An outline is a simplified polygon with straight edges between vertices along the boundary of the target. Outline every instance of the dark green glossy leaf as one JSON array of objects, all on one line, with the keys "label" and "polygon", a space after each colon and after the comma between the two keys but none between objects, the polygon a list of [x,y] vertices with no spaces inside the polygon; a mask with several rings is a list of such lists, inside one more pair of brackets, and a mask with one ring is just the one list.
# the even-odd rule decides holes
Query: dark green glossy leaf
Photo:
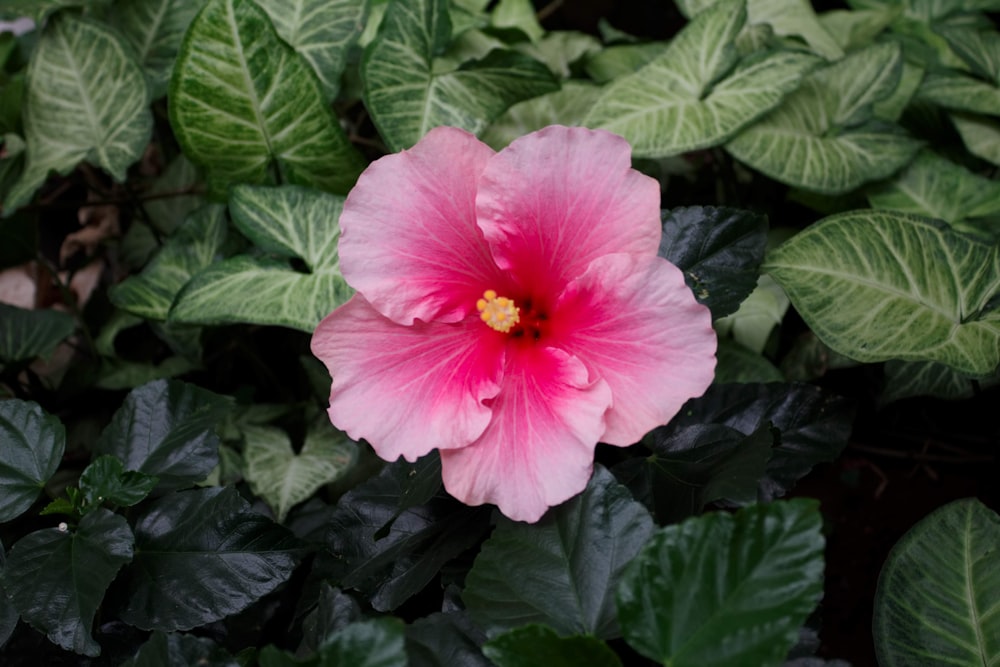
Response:
[{"label": "dark green glossy leaf", "polygon": [[272,646],[265,647],[258,658],[260,667],[408,667],[403,638],[403,624],[396,618],[381,618],[356,622],[346,626],[328,639],[315,656],[304,659],[297,659],[293,656]]},{"label": "dark green glossy leaf", "polygon": [[106,455],[95,458],[80,476],[79,486],[88,504],[97,505],[107,502],[120,507],[128,507],[136,504],[145,498],[153,489],[159,480],[155,477],[134,471],[125,471],[123,463],[117,457]]},{"label": "dark green glossy leaf", "polygon": [[625,640],[642,654],[658,662],[676,667],[779,665],[798,637],[798,630],[821,597],[823,581],[823,544],[820,515],[815,501],[796,500],[748,507],[732,515],[721,513],[708,514],[659,530],[622,576],[617,593],[619,618]]},{"label": "dark green glossy leaf", "polygon": [[0,523],[12,520],[27,510],[39,496],[45,484],[58,468],[65,448],[65,430],[59,419],[48,414],[37,404],[16,399],[0,400],[0,496]]},{"label": "dark green glossy leaf", "polygon": [[474,625],[465,611],[451,611],[446,613],[438,613],[419,619],[407,627],[406,636],[407,652],[411,667],[493,667],[492,663],[483,655],[479,647],[485,639],[485,635]]},{"label": "dark green glossy leaf", "polygon": [[909,667],[939,665],[991,665],[1000,660],[1000,575],[1000,517],[977,500],[971,498],[956,501],[938,509],[915,525],[893,548],[880,575],[875,600],[873,631],[879,663],[885,667]]},{"label": "dark green glossy leaf", "polygon": [[468,575],[462,597],[473,619],[491,636],[530,623],[550,625],[561,635],[592,634],[601,638],[612,638],[620,635],[611,593],[622,571],[647,540],[654,526],[649,514],[607,470],[596,465],[594,475],[583,493],[546,513],[537,524],[528,524],[501,519],[491,537],[485,542]]},{"label": "dark green glossy leaf", "polygon": [[122,667],[238,667],[239,663],[223,649],[210,639],[189,635],[154,632],[150,638],[133,658],[126,662]]},{"label": "dark green glossy leaf", "polygon": [[135,521],[137,558],[122,574],[127,589],[125,606],[120,617],[136,627],[166,631],[190,629],[219,619],[242,610],[278,586],[290,576],[303,546],[285,529],[258,513],[231,487],[211,487],[175,493],[153,501]]},{"label": "dark green glossy leaf", "polygon": [[421,482],[409,479],[408,472],[417,469],[415,465],[402,462],[385,467],[380,474],[344,495],[330,520],[328,534],[328,547],[332,555],[323,573],[346,588],[354,588],[369,596],[372,606],[381,611],[394,609],[426,586],[444,564],[477,542],[488,527],[489,509],[464,507],[442,493],[424,503],[402,508],[404,492],[409,483]]},{"label": "dark green glossy leaf", "polygon": [[762,355],[732,340],[725,338],[720,338],[716,353],[717,361],[715,382],[720,383],[780,382],[785,379],[781,371]]},{"label": "dark green glossy leaf", "polygon": [[198,387],[174,380],[156,380],[132,391],[95,444],[95,455],[107,454],[115,456],[124,462],[125,468],[159,477],[159,490],[182,488],[203,480],[218,463],[218,438],[211,430],[230,409],[230,400]]},{"label": "dark green glossy leaf", "polygon": [[9,598],[6,588],[3,584],[3,579],[2,575],[3,571],[6,566],[6,555],[2,543],[0,543],[0,649],[6,643],[15,630],[19,617],[19,613]]},{"label": "dark green glossy leaf", "polygon": [[100,655],[100,646],[90,636],[91,623],[108,587],[121,567],[133,558],[133,536],[125,519],[106,510],[100,509],[85,516],[75,530],[53,528],[40,530],[25,536],[12,547],[4,571],[3,582],[9,596],[24,620],[48,636],[49,640],[65,649],[90,656]]},{"label": "dark green glossy leaf", "polygon": [[324,582],[321,586],[318,601],[315,609],[303,619],[302,627],[303,641],[303,646],[311,652],[315,652],[333,634],[355,621],[360,620],[362,616],[360,607],[354,598]]},{"label": "dark green glossy leaf", "polygon": [[772,499],[783,495],[817,463],[834,460],[846,445],[855,413],[849,400],[827,393],[815,386],[803,384],[765,383],[714,385],[702,397],[689,401],[667,428],[671,433],[683,428],[705,424],[723,424],[748,436],[770,422],[781,434],[774,448],[759,489],[761,499]]},{"label": "dark green glossy leaf", "polygon": [[67,313],[51,310],[28,310],[0,303],[0,365],[49,356],[60,342],[73,333],[75,326],[74,318]]},{"label": "dark green glossy leaf", "polygon": [[591,636],[581,635],[561,637],[552,629],[542,625],[529,625],[497,636],[484,645],[483,653],[499,667],[576,667],[583,665],[590,667],[621,667],[622,663],[616,654],[601,640]]},{"label": "dark green glossy leaf", "polygon": [[744,210],[714,207],[684,207],[662,212],[663,231],[658,254],[673,263],[684,271],[686,282],[700,302],[710,308],[714,320],[733,313],[756,286],[767,242],[767,220],[765,216]]},{"label": "dark green glossy leaf", "polygon": [[709,502],[724,500],[739,504],[748,504],[757,500],[759,482],[764,476],[768,460],[771,456],[773,439],[769,423],[765,422],[748,436],[726,425],[709,423],[672,430],[664,426],[651,432],[645,441],[653,451],[648,457],[628,459],[614,468],[615,475],[632,490],[633,494],[649,508],[660,525],[667,525],[700,513]]}]

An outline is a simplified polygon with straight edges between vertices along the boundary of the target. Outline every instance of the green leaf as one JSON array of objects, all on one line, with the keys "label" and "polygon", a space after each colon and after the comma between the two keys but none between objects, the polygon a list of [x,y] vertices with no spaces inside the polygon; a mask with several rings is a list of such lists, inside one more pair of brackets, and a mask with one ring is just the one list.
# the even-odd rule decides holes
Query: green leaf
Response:
[{"label": "green leaf", "polygon": [[[143,207],[148,216],[150,224],[162,234],[172,234],[189,215],[206,203],[205,198],[198,192],[199,174],[196,166],[181,153],[174,160],[170,162],[149,189],[149,195],[153,196],[170,194],[145,201]],[[180,192],[191,192],[192,194],[179,195]]]},{"label": "green leaf", "polygon": [[667,51],[668,43],[660,41],[642,43],[617,45],[608,47],[588,58],[585,66],[586,74],[598,84],[604,84],[631,74],[656,59]]},{"label": "green leaf", "polygon": [[6,566],[6,555],[2,543],[0,543],[0,649],[4,646],[10,638],[16,628],[19,618],[19,614],[10,599],[3,584],[2,572]]},{"label": "green leaf", "polygon": [[253,510],[233,487],[213,487],[174,493],[154,501],[135,521],[136,558],[122,574],[126,589],[122,620],[139,628],[167,631],[190,629],[241,611],[289,578],[302,550],[300,543],[286,530]]},{"label": "green leaf", "polygon": [[501,50],[493,51],[482,59],[449,69],[447,63],[436,58],[451,42],[451,27],[447,0],[397,0],[389,5],[376,38],[366,48],[361,67],[362,76],[365,84],[364,99],[381,136],[393,151],[411,147],[431,128],[443,125],[456,126],[477,134],[511,105],[522,100],[553,91],[558,87],[551,73],[544,65],[522,54]]},{"label": "green leaf", "polygon": [[757,282],[767,242],[767,220],[765,216],[738,209],[696,206],[675,208],[661,213],[663,231],[658,254],[684,271],[686,281],[700,303],[710,308],[714,319],[733,313],[754,288]]},{"label": "green leaf", "polygon": [[756,353],[763,352],[775,327],[781,324],[790,303],[783,289],[767,274],[760,276],[755,287],[748,297],[741,302],[738,309],[733,313],[716,321],[715,327],[720,336],[731,336],[736,343]]},{"label": "green leaf", "polygon": [[12,520],[27,510],[36,500],[47,482],[55,473],[61,461],[65,447],[65,429],[58,418],[48,414],[38,404],[17,399],[0,400],[0,441],[3,445],[0,449],[0,523]]},{"label": "green leaf", "polygon": [[108,4],[109,0],[4,0],[0,8],[0,13],[9,17],[30,17],[37,23],[41,23],[43,19],[52,13],[66,7],[76,7],[90,9],[95,9]]},{"label": "green leaf", "polygon": [[836,459],[847,443],[855,416],[851,401],[825,392],[814,385],[781,383],[747,384],[714,385],[701,397],[688,401],[680,413],[665,429],[664,436],[670,436],[685,429],[710,424],[727,426],[747,436],[756,434],[763,427],[769,424],[780,432],[766,469],[766,475],[759,479],[758,497],[768,500],[783,495],[817,463]]},{"label": "green leaf", "polygon": [[1000,606],[1000,517],[975,499],[957,500],[938,509],[915,525],[893,548],[880,575],[876,592],[873,631],[878,662],[885,667],[924,665],[990,665],[1000,660],[1000,617],[995,613]]},{"label": "green leaf", "polygon": [[530,0],[500,0],[491,13],[491,23],[496,29],[512,28],[520,31],[534,43],[543,37],[545,31],[539,23],[536,16],[535,10]]},{"label": "green leaf", "polygon": [[976,174],[928,150],[923,150],[912,163],[890,181],[868,192],[868,199],[872,207],[911,213],[944,220],[957,229],[989,237],[995,236],[999,230],[994,226],[978,224],[974,219],[991,217],[1000,220],[1000,183]]},{"label": "green leaf", "polygon": [[566,81],[560,90],[523,101],[512,106],[491,124],[481,135],[482,140],[496,150],[500,150],[519,137],[553,124],[580,125],[589,108],[601,93],[600,88],[589,84],[575,81]]},{"label": "green leaf", "polygon": [[499,667],[577,667],[582,664],[591,667],[621,667],[622,663],[616,654],[601,640],[591,636],[581,635],[561,637],[551,628],[541,625],[529,625],[497,636],[483,646],[483,653]]},{"label": "green leaf", "polygon": [[978,26],[956,26],[947,24],[937,28],[936,32],[945,38],[952,50],[968,65],[974,74],[997,85],[1000,85],[1000,35],[992,25],[989,29],[983,29]]},{"label": "green leaf", "polygon": [[672,667],[701,666],[779,665],[797,639],[799,629],[823,594],[823,544],[820,515],[815,501],[795,500],[745,508],[734,514],[710,513],[658,531],[626,570],[617,589],[618,613],[625,641],[645,656]]},{"label": "green leaf", "polygon": [[952,400],[971,398],[981,390],[1000,384],[1000,376],[995,374],[986,378],[978,378],[960,373],[943,364],[935,362],[909,362],[890,359],[885,366],[885,385],[879,398],[880,405],[915,396],[928,396]]},{"label": "green leaf", "polygon": [[352,622],[362,619],[361,608],[354,598],[323,581],[319,587],[318,599],[314,610],[302,620],[302,643],[299,649],[305,649],[314,654],[323,642],[331,635]]},{"label": "green leaf", "polygon": [[650,433],[644,441],[653,452],[649,456],[628,459],[614,468],[615,476],[629,487],[635,497],[649,508],[658,524],[667,525],[700,513],[710,502],[723,501],[742,505],[756,502],[760,480],[764,476],[767,463],[771,455],[773,438],[769,424],[765,423],[748,436],[731,427],[719,424],[702,424],[674,430],[661,427]]},{"label": "green leaf", "polygon": [[257,0],[258,4],[267,12],[279,36],[292,47],[308,62],[319,79],[326,100],[331,101],[336,97],[340,86],[340,77],[344,69],[350,49],[356,44],[368,13],[369,0]]},{"label": "green leaf", "polygon": [[818,17],[821,24],[827,32],[844,51],[851,51],[865,47],[873,42],[878,35],[890,25],[896,16],[896,11],[890,6],[885,5],[875,8],[855,11],[841,10],[826,11]]},{"label": "green leaf", "polygon": [[902,54],[898,46],[892,43],[874,45],[849,55],[842,60],[812,73],[781,106],[734,138],[725,146],[735,157],[776,180],[809,190],[830,194],[846,192],[868,181],[886,177],[910,161],[920,144],[895,125],[874,119],[872,105],[891,96],[898,86],[902,70]]},{"label": "green leaf", "polygon": [[37,357],[47,357],[51,355],[60,342],[72,334],[75,328],[75,319],[67,313],[53,310],[28,310],[0,303],[0,365],[32,360]]},{"label": "green leaf", "polygon": [[189,486],[204,479],[218,462],[219,439],[211,430],[230,409],[230,400],[196,386],[173,380],[157,380],[132,390],[94,446],[94,455],[112,455],[123,461],[125,469],[159,477],[158,489],[162,491]]},{"label": "green leaf", "polygon": [[189,667],[193,666],[204,667],[238,667],[239,663],[213,641],[207,638],[178,634],[165,634],[161,632],[154,632],[147,642],[142,646],[134,657],[124,663],[121,667]]},{"label": "green leaf", "polygon": [[151,136],[152,118],[149,108],[150,97],[142,70],[115,33],[103,25],[62,12],[48,21],[29,64],[23,119],[27,144],[27,165],[21,179],[8,194],[3,208],[11,212],[28,201],[53,169],[64,175],[85,160],[104,169],[117,181],[124,181],[127,168],[141,157]]},{"label": "green leaf", "polygon": [[408,663],[404,643],[404,624],[397,618],[381,618],[354,622],[331,636],[319,650],[323,667],[407,667]]},{"label": "green leaf", "polygon": [[607,639],[620,636],[611,594],[623,569],[646,542],[653,528],[649,514],[609,472],[596,465],[594,475],[583,493],[546,513],[537,524],[528,524],[501,519],[490,538],[484,543],[467,577],[462,598],[475,622],[492,636],[528,623],[539,623],[551,626],[561,635],[588,634]]},{"label": "green leaf", "polygon": [[1000,290],[1000,254],[998,248],[958,234],[940,222],[888,211],[860,211],[829,217],[793,237],[770,255],[764,267],[785,289],[799,313],[816,335],[834,350],[863,363],[892,359],[938,361],[967,374],[988,375],[1000,364],[1000,316],[990,303]]},{"label": "green leaf", "polygon": [[590,55],[599,52],[602,44],[593,36],[579,32],[567,31],[557,31],[548,34],[535,42],[516,44],[515,49],[547,65],[551,72],[562,80],[568,80],[572,73],[571,66]]},{"label": "green leaf", "polygon": [[222,192],[232,183],[265,183],[271,180],[270,169],[275,168],[282,182],[297,183],[344,194],[351,187],[365,164],[359,153],[350,145],[337,120],[326,105],[320,85],[307,63],[276,34],[267,15],[251,0],[209,0],[186,34],[171,79],[169,99],[171,126],[189,159],[206,169],[216,190]]},{"label": "green leaf", "polygon": [[762,355],[740,344],[725,338],[720,338],[716,354],[717,362],[715,381],[719,383],[778,382],[784,380],[781,371]]},{"label": "green leaf", "polygon": [[[351,490],[342,497],[328,522],[327,550],[334,555],[325,566],[324,577],[337,582],[341,587],[357,589],[366,595],[374,609],[381,611],[393,610],[424,588],[446,563],[477,543],[489,526],[487,508],[469,508],[441,493],[423,501],[427,489],[439,486],[440,476],[439,459],[426,457],[414,465],[401,461],[385,467],[380,474]],[[437,477],[431,485],[422,477]]]},{"label": "green leaf", "polygon": [[951,113],[951,118],[963,141],[970,153],[1000,167],[1000,122],[996,118],[960,113]]},{"label": "green leaf", "polygon": [[247,425],[242,429],[245,440],[244,454],[245,478],[254,492],[272,508],[279,523],[284,521],[291,507],[311,497],[319,488],[338,479],[353,467],[358,455],[356,444],[327,423],[310,429],[300,453],[296,454],[286,433],[277,428]]},{"label": "green leaf", "polygon": [[418,619],[407,627],[406,646],[411,667],[495,667],[493,663],[483,656],[480,647],[485,638],[481,631],[474,625],[466,612],[462,610],[443,613],[437,613]]},{"label": "green leaf", "polygon": [[347,300],[353,292],[340,274],[337,246],[340,232],[338,222],[344,198],[294,186],[268,187],[236,186],[231,192],[230,211],[236,226],[262,250],[280,258],[300,258],[305,264],[309,272],[299,272],[287,262],[257,256],[243,255],[209,265],[192,278],[178,296],[169,316],[172,322],[211,324],[239,322],[280,325],[312,332],[321,319]]},{"label": "green leaf", "polygon": [[120,507],[128,507],[136,504],[146,498],[156,485],[158,478],[135,471],[125,471],[123,463],[117,457],[105,455],[95,458],[80,475],[79,486],[87,503],[98,506],[105,501]]},{"label": "green leaf", "polygon": [[167,241],[159,252],[141,273],[127,278],[110,290],[109,297],[112,303],[123,310],[147,319],[166,320],[171,307],[180,291],[197,272],[212,265],[225,240],[227,229],[224,206],[218,205],[209,205],[192,214]]},{"label": "green leaf", "polygon": [[113,25],[133,48],[144,68],[153,98],[159,98],[166,94],[172,69],[185,32],[204,3],[204,0],[117,0],[109,13]]},{"label": "green leaf", "polygon": [[925,76],[917,93],[918,98],[938,105],[947,109],[991,115],[997,115],[1000,104],[1000,87],[954,71],[946,72],[930,72]]},{"label": "green leaf", "polygon": [[24,620],[48,636],[49,640],[65,649],[93,657],[101,654],[100,646],[90,637],[90,629],[96,612],[108,588],[119,569],[133,558],[133,536],[125,519],[106,510],[100,509],[85,516],[74,531],[52,528],[36,531],[20,539],[11,549],[3,575],[3,583],[10,598]]},{"label": "green leaf", "polygon": [[740,62],[733,41],[745,24],[746,15],[742,0],[723,0],[712,8],[701,13],[674,38],[664,53],[639,70],[608,85],[585,119],[586,126],[606,129],[628,138],[636,156],[657,158],[721,144],[745,126],[779,104],[784,96],[797,87],[803,75],[816,64],[817,58],[808,54],[793,52],[766,53]]}]

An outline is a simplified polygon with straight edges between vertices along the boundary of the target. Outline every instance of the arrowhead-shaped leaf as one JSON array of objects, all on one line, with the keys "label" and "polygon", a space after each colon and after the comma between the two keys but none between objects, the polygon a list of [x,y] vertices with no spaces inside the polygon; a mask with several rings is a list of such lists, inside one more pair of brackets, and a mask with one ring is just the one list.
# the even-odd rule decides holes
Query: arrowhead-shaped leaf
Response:
[{"label": "arrowhead-shaped leaf", "polygon": [[490,538],[485,542],[468,575],[462,598],[474,620],[491,636],[530,623],[539,623],[553,627],[560,635],[591,634],[599,638],[614,638],[620,634],[611,594],[622,571],[647,541],[653,527],[649,514],[607,470],[597,466],[585,492],[551,510],[536,525],[501,519]]},{"label": "arrowhead-shaped leaf", "polygon": [[184,35],[188,27],[204,3],[204,0],[117,0],[109,13],[114,25],[135,51],[146,73],[153,99],[158,98],[166,94],[171,72]]},{"label": "arrowhead-shaped leaf", "polygon": [[301,451],[296,454],[286,433],[273,427],[247,425],[242,428],[245,444],[243,456],[245,467],[244,476],[254,492],[268,503],[274,511],[278,523],[283,522],[291,507],[311,497],[318,489],[342,476],[351,468],[357,457],[357,444],[326,423],[309,431]]},{"label": "arrowhead-shaped leaf", "polygon": [[799,629],[823,594],[823,543],[820,514],[814,501],[795,500],[748,507],[734,514],[710,513],[658,531],[627,569],[617,588],[617,606],[624,639],[640,653],[658,662],[677,667],[779,665],[797,639]]},{"label": "arrowhead-shaped leaf", "polygon": [[382,137],[393,151],[411,147],[431,128],[442,125],[456,126],[477,134],[513,103],[558,89],[558,85],[548,68],[533,59],[515,52],[495,50],[481,60],[465,63],[456,69],[443,61],[434,62],[451,41],[451,25],[447,0],[398,0],[389,5],[376,38],[366,47],[361,70],[365,85],[365,103]]},{"label": "arrowhead-shaped leaf", "polygon": [[367,16],[369,0],[257,0],[258,4],[267,12],[279,36],[299,53],[308,62],[319,79],[326,101],[333,101],[340,87],[340,77],[344,69],[349,51],[359,38]]},{"label": "arrowhead-shaped leaf", "polygon": [[352,186],[364,164],[360,154],[351,147],[337,120],[326,105],[320,85],[307,63],[276,34],[266,13],[251,0],[209,0],[187,31],[175,66],[169,94],[171,126],[189,158],[206,169],[216,189],[222,191],[232,183],[267,183],[272,166],[277,169],[283,182],[309,185],[328,191],[344,193]]},{"label": "arrowhead-shaped leaf", "polygon": [[998,248],[954,232],[943,223],[891,211],[859,211],[829,217],[792,238],[769,255],[764,269],[781,284],[812,331],[835,351],[864,363],[892,359],[938,361],[967,374],[988,375],[1000,364],[1000,314],[993,303],[1000,289],[1000,254]]},{"label": "arrowhead-shaped leaf", "polygon": [[226,237],[227,228],[224,206],[210,204],[190,216],[167,241],[157,254],[140,274],[131,276],[112,288],[108,294],[113,304],[124,310],[147,319],[166,320],[174,300],[193,275],[212,264]]},{"label": "arrowhead-shaped leaf", "polygon": [[173,493],[152,503],[135,521],[136,559],[122,574],[126,587],[126,602],[120,618],[140,628],[168,631],[183,630],[206,624],[242,610],[278,586],[290,576],[302,551],[301,544],[286,530],[253,510],[233,487],[212,487]]},{"label": "arrowhead-shaped leaf", "polygon": [[343,198],[296,186],[268,187],[237,186],[232,190],[230,208],[234,223],[258,248],[278,257],[302,259],[309,271],[305,273],[296,270],[287,262],[259,256],[243,255],[210,265],[195,275],[178,296],[169,316],[171,321],[204,324],[243,322],[286,326],[309,332],[313,331],[320,320],[349,298],[353,292],[340,274],[337,247],[339,236],[338,220],[343,204]]},{"label": "arrowhead-shaped leaf", "polygon": [[879,663],[885,667],[900,667],[921,664],[993,664],[1000,660],[1000,617],[996,613],[1000,606],[1000,517],[974,498],[953,502],[935,511],[912,528],[891,551],[880,575],[875,600],[873,631]]},{"label": "arrowhead-shaped leaf", "polygon": [[741,61],[733,41],[746,22],[743,0],[724,0],[700,14],[674,38],[665,52],[641,69],[606,86],[585,120],[585,125],[607,129],[628,139],[636,156],[658,158],[720,144],[751,122],[779,104],[784,96],[796,88],[804,74],[819,62],[814,56],[798,52],[767,53]]},{"label": "arrowhead-shaped leaf", "polygon": [[11,549],[3,575],[4,587],[23,619],[48,636],[50,640],[65,649],[93,657],[100,654],[100,646],[89,635],[94,616],[108,588],[119,569],[133,558],[133,536],[125,518],[100,508],[84,517],[73,531],[52,528],[37,531],[22,538]]},{"label": "arrowhead-shaped leaf", "polygon": [[55,473],[61,461],[65,447],[65,430],[58,418],[48,414],[37,404],[16,399],[0,400],[0,470],[0,523],[12,520],[27,510],[37,499],[49,478]]},{"label": "arrowhead-shaped leaf", "polygon": [[123,461],[125,469],[159,477],[159,490],[182,488],[203,480],[218,462],[219,439],[212,430],[230,409],[230,400],[198,387],[174,380],[156,380],[133,390],[95,444],[94,455],[112,455]]},{"label": "arrowhead-shaped leaf", "polygon": [[143,155],[152,127],[152,115],[149,109],[150,96],[142,69],[114,31],[99,23],[63,12],[48,21],[30,62],[23,116],[27,146],[27,165],[21,179],[7,195],[4,208],[10,212],[28,200],[52,170],[65,174],[85,160],[106,170],[116,181],[124,181],[128,167]]},{"label": "arrowhead-shaped leaf", "polygon": [[898,86],[902,70],[902,55],[899,46],[890,42],[871,46],[809,75],[800,87],[772,112],[740,133],[726,145],[727,150],[746,164],[781,182],[817,192],[836,194],[851,190],[865,182],[887,177],[908,162],[919,147],[919,142],[911,138],[898,126],[874,119],[872,106],[877,102],[891,96]]},{"label": "arrowhead-shaped leaf", "polygon": [[55,350],[56,346],[71,334],[75,328],[75,320],[70,314],[53,310],[28,310],[0,303],[0,365],[23,361],[29,361],[37,357],[47,357]]}]

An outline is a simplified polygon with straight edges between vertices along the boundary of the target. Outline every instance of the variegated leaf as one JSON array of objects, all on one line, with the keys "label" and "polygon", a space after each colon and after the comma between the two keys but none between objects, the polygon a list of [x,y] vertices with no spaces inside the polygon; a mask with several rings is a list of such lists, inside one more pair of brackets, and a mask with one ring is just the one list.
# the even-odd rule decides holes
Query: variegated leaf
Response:
[{"label": "variegated leaf", "polygon": [[147,75],[153,98],[159,98],[166,94],[172,69],[185,32],[205,0],[117,0],[110,14],[114,25],[135,50]]}]

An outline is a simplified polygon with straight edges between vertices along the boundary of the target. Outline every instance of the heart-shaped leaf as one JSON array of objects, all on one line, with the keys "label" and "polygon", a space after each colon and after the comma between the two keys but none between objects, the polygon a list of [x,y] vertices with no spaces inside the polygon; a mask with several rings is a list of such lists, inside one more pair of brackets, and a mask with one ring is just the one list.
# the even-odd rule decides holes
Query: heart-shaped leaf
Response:
[{"label": "heart-shaped leaf", "polygon": [[53,310],[29,310],[16,307],[0,302],[0,365],[32,360],[37,357],[48,357],[55,349],[57,345],[73,333],[75,326],[75,319],[67,313]]},{"label": "heart-shaped leaf", "polygon": [[123,461],[126,470],[132,470],[159,477],[159,490],[182,488],[203,480],[218,462],[219,439],[212,430],[230,409],[230,400],[198,387],[174,380],[155,380],[132,391],[99,438],[94,449],[95,455],[112,455]]},{"label": "heart-shaped leaf", "polygon": [[309,431],[301,451],[296,454],[286,433],[278,428],[247,425],[242,428],[245,444],[243,456],[245,467],[244,475],[252,490],[273,508],[278,522],[283,522],[291,507],[309,498],[321,487],[336,480],[350,470],[358,456],[357,444],[333,428],[327,423]]},{"label": "heart-shaped leaf", "polygon": [[870,46],[807,76],[800,87],[772,112],[741,132],[726,145],[727,150],[740,160],[768,176],[787,184],[826,194],[838,194],[855,188],[865,182],[887,177],[910,161],[920,145],[899,127],[874,118],[873,105],[889,97],[898,87],[902,70],[902,53],[897,44],[884,43]]},{"label": "heart-shaped leaf", "polygon": [[208,171],[216,190],[222,192],[233,183],[265,183],[270,180],[269,169],[276,168],[283,182],[310,185],[327,191],[344,193],[351,188],[365,162],[351,145],[326,104],[320,85],[307,63],[277,35],[266,13],[251,0],[209,0],[188,29],[175,65],[169,93],[171,125],[187,156]]},{"label": "heart-shaped leaf", "polygon": [[61,12],[48,21],[28,67],[27,89],[23,113],[28,160],[20,181],[8,193],[3,207],[9,212],[28,201],[52,170],[66,173],[85,160],[107,170],[116,181],[124,181],[128,167],[143,155],[152,127],[149,93],[143,71],[115,32],[102,24]]},{"label": "heart-shaped leaf", "polygon": [[857,361],[873,362],[891,359],[937,361],[967,374],[988,375],[1000,364],[1000,315],[994,300],[1000,289],[1000,254],[998,248],[955,232],[943,223],[891,211],[857,211],[829,217],[792,238],[770,254],[764,269],[780,283],[812,331],[832,349]]},{"label": "heart-shaped leaf", "polygon": [[55,473],[61,461],[65,446],[65,430],[59,419],[48,414],[36,403],[13,399],[0,401],[0,469],[0,523],[12,520],[23,513],[35,502],[47,482]]},{"label": "heart-shaped leaf", "polygon": [[498,49],[479,60],[455,66],[437,58],[451,42],[451,26],[447,0],[398,0],[388,6],[377,36],[366,48],[362,63],[365,106],[371,114],[380,134],[393,151],[411,147],[431,128],[443,125],[460,127],[477,134],[510,106],[519,101],[556,90],[558,85],[548,68],[537,61],[520,53]]},{"label": "heart-shaped leaf", "polygon": [[779,665],[797,639],[799,629],[821,597],[823,582],[823,541],[820,515],[815,501],[793,500],[745,508],[732,515],[721,513],[708,514],[658,530],[623,574],[617,589],[618,612],[624,638],[636,650],[655,661],[677,667]]},{"label": "heart-shaped leaf", "polygon": [[353,292],[341,276],[337,246],[340,232],[338,222],[344,198],[297,186],[266,187],[236,186],[231,191],[230,211],[236,226],[262,250],[279,257],[302,259],[309,272],[299,272],[287,262],[253,255],[242,255],[207,266],[192,278],[178,296],[169,315],[170,321],[203,324],[242,322],[279,325],[312,332],[323,317],[347,300]]},{"label": "heart-shaped leaf", "polygon": [[206,624],[242,610],[290,577],[303,547],[288,531],[253,510],[233,487],[212,487],[174,493],[153,501],[135,521],[136,558],[122,574],[126,592],[121,618],[135,627],[165,631],[184,630]]},{"label": "heart-shaped leaf", "polygon": [[607,129],[628,139],[636,156],[658,158],[720,144],[780,103],[783,97],[797,87],[803,75],[820,61],[812,55],[789,51],[768,53],[741,61],[733,42],[746,23],[744,0],[723,0],[697,16],[671,42],[664,53],[634,73],[620,78],[607,86],[585,119],[585,125]]},{"label": "heart-shaped leaf", "polygon": [[885,667],[940,664],[993,664],[1000,659],[1000,617],[995,613],[1000,606],[1000,517],[974,498],[953,502],[937,510],[919,522],[893,548],[880,575],[876,592],[873,631],[879,663]]},{"label": "heart-shaped leaf", "polygon": [[4,588],[23,619],[48,636],[50,640],[65,649],[93,657],[100,654],[100,646],[90,636],[91,623],[108,587],[121,567],[133,558],[133,535],[125,519],[104,509],[99,509],[84,516],[76,529],[53,528],[36,531],[20,539],[11,549],[3,575]]},{"label": "heart-shaped leaf", "polygon": [[571,500],[547,512],[537,524],[528,524],[501,519],[490,538],[484,543],[468,575],[462,597],[473,619],[491,636],[530,623],[540,623],[552,627],[561,635],[592,634],[599,638],[613,638],[620,635],[611,593],[622,571],[645,543],[654,528],[649,514],[607,470],[598,465],[585,491]]},{"label": "heart-shaped leaf", "polygon": [[204,0],[117,0],[109,13],[114,26],[133,48],[146,73],[153,99],[166,94],[171,72],[185,32],[203,4]]}]

